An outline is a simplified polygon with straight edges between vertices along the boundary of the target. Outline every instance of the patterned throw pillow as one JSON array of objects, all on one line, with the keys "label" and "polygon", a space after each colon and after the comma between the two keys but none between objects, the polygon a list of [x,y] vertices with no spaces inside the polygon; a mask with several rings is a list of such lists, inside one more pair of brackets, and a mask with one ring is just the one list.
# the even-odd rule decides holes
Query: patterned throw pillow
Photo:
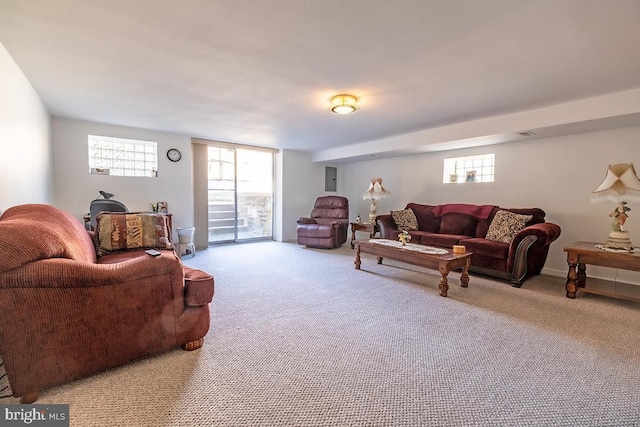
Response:
[{"label": "patterned throw pillow", "polygon": [[487,240],[497,241],[511,244],[516,234],[526,226],[526,223],[532,219],[532,215],[523,215],[517,214],[507,211],[501,210],[496,213],[489,227],[486,237]]},{"label": "patterned throw pillow", "polygon": [[166,217],[162,214],[140,212],[136,213],[103,213],[96,216],[97,224],[95,232],[96,245],[98,257],[111,252],[138,249],[147,249],[151,248],[168,249],[173,248],[169,238]]},{"label": "patterned throw pillow", "polygon": [[391,215],[399,230],[418,230],[418,225],[416,217],[412,209],[407,209],[395,211],[391,211]]}]

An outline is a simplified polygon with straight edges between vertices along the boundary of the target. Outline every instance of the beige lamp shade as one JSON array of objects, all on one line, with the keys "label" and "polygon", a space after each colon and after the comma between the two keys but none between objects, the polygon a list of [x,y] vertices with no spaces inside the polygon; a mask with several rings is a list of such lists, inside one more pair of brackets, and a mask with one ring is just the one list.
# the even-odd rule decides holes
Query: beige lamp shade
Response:
[{"label": "beige lamp shade", "polygon": [[369,186],[367,190],[363,195],[363,199],[374,200],[385,198],[390,196],[391,192],[386,190],[383,186],[381,178],[375,178],[371,180]]},{"label": "beige lamp shade", "polygon": [[624,201],[629,201],[640,202],[640,181],[632,164],[618,163],[620,164],[609,165],[606,176],[600,185],[592,191],[592,203],[604,201],[611,201],[617,203]]}]

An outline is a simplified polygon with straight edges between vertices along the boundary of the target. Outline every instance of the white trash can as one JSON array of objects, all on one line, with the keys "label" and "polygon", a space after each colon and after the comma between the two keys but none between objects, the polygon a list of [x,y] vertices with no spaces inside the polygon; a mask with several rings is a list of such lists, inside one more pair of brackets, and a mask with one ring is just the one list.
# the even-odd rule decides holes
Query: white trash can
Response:
[{"label": "white trash can", "polygon": [[176,249],[178,256],[182,258],[188,255],[191,257],[195,257],[195,247],[193,243],[193,238],[195,230],[195,227],[177,227],[178,240],[178,244],[176,245]]}]

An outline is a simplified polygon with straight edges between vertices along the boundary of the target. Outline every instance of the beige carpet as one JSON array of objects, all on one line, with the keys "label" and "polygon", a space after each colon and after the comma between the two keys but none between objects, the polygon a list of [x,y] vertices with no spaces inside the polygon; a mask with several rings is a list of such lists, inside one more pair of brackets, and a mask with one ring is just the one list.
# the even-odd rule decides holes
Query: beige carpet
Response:
[{"label": "beige carpet", "polygon": [[472,274],[469,289],[460,288],[456,273],[450,279],[449,298],[439,297],[437,287],[439,277],[433,272],[392,261],[377,265],[373,256],[364,255],[361,272],[353,268],[353,252],[348,245],[336,250],[315,250],[288,243],[269,242],[215,247],[184,263],[212,272],[216,280],[216,293],[212,307],[212,325],[203,348],[194,352],[175,351],[43,392],[37,403],[71,403],[71,426],[396,426],[640,426],[640,304],[586,294],[573,301],[564,297],[564,279],[542,276],[531,279],[519,290],[503,282]]}]

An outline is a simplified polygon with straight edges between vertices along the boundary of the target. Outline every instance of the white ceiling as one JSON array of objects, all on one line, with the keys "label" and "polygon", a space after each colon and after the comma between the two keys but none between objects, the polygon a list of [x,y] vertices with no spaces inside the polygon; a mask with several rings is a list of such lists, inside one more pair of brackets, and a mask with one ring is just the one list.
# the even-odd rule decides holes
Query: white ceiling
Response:
[{"label": "white ceiling", "polygon": [[[170,132],[208,139],[317,152],[414,132],[640,88],[640,0],[266,0],[0,0],[0,41],[21,68],[52,115]],[[345,92],[360,96],[362,107],[354,114],[342,117],[328,112],[330,96]]]}]

